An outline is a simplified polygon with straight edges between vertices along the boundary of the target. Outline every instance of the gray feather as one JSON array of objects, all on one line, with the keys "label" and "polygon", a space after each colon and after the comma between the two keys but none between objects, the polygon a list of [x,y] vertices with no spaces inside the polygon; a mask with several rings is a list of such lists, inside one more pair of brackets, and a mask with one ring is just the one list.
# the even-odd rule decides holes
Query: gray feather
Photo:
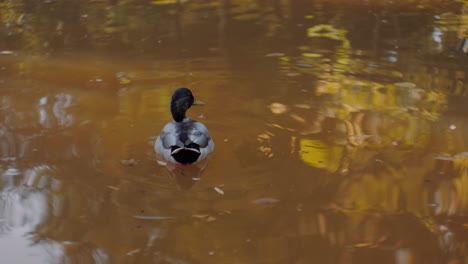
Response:
[{"label": "gray feather", "polygon": [[[214,144],[206,126],[201,123],[186,118],[183,122],[171,122],[165,125],[158,138],[155,145],[156,151],[167,159],[170,159],[172,154],[176,153],[182,149],[193,150],[184,146],[194,143],[200,146],[200,151],[201,155],[199,160],[203,159],[214,150]],[[170,148],[177,145],[180,149],[173,151]]]}]

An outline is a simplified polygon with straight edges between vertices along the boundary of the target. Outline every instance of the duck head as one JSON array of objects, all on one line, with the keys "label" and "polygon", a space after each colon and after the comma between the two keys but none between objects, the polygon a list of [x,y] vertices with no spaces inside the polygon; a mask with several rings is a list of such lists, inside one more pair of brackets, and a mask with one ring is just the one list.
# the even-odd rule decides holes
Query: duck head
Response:
[{"label": "duck head", "polygon": [[190,90],[186,88],[178,88],[173,94],[171,100],[170,108],[173,119],[177,122],[182,122],[183,120],[186,116],[186,112],[192,105],[194,101],[194,98]]}]

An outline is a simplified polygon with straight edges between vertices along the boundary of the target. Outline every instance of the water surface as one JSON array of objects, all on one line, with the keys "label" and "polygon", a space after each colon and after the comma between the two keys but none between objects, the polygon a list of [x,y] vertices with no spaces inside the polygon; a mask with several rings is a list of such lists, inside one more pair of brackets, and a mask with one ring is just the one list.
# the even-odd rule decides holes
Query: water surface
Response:
[{"label": "water surface", "polygon": [[[0,249],[3,263],[413,263],[468,263],[468,141],[467,34],[467,3],[460,1],[312,1],[136,1],[4,1],[0,3]],[[190,109],[187,115],[208,125],[217,148],[206,164],[184,169],[162,166],[152,147],[163,124],[171,120],[168,105],[174,88],[189,87],[207,105]]]}]

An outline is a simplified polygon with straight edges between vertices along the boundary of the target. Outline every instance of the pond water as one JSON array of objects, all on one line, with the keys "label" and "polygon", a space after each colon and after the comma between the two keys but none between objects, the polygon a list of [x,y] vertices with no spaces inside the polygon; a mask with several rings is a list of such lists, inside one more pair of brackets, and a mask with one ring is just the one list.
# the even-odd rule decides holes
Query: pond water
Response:
[{"label": "pond water", "polygon": [[[83,1],[47,0],[33,1],[0,1],[0,263],[375,263],[468,263],[468,54],[468,3],[464,1],[307,1],[293,0],[145,1],[139,0]],[[183,168],[165,166],[152,147],[163,125],[171,120],[168,105],[174,89],[187,86],[206,106],[190,108],[188,115],[208,126],[217,147],[204,164]]]}]

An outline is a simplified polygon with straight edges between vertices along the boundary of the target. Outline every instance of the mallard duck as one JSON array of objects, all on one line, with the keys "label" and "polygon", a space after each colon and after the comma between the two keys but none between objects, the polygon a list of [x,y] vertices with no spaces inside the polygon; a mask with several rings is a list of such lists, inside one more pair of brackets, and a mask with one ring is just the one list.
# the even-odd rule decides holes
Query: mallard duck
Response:
[{"label": "mallard duck", "polygon": [[189,89],[185,88],[178,88],[171,97],[170,110],[174,121],[167,123],[162,130],[154,145],[155,151],[168,161],[173,163],[185,165],[195,163],[206,158],[214,149],[214,144],[206,126],[200,122],[198,122],[186,117],[186,111],[193,105],[203,105],[203,103],[195,101],[194,97]]}]

